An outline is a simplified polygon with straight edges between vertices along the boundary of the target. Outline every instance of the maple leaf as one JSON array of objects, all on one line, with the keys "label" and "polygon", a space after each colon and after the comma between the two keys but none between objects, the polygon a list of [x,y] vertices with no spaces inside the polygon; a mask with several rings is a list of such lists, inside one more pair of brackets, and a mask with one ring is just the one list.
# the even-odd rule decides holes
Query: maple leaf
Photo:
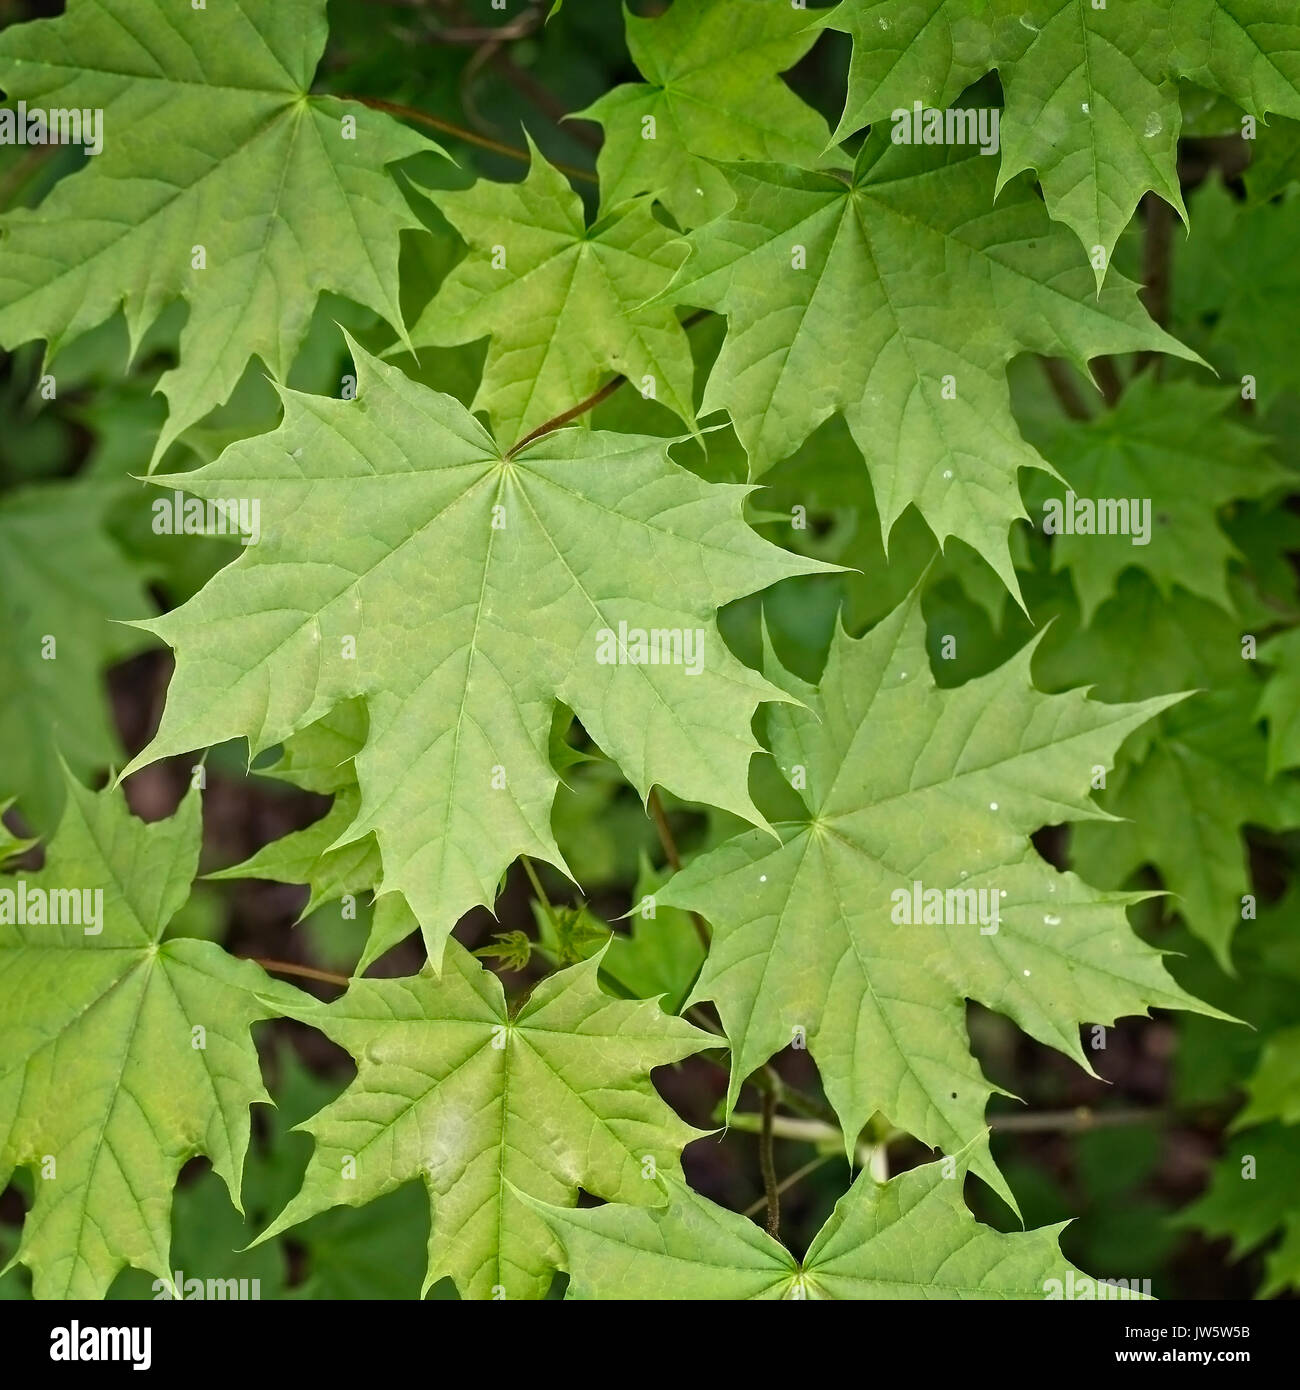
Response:
[{"label": "maple leaf", "polygon": [[14,490],[0,499],[0,642],[9,658],[0,668],[0,737],[6,749],[0,791],[17,795],[29,820],[40,829],[55,824],[65,791],[59,755],[79,774],[104,766],[119,757],[120,746],[108,716],[102,682],[104,668],[136,652],[148,642],[114,620],[134,617],[152,609],[138,566],[127,561],[105,530],[105,513],[121,493],[115,488],[83,482],[58,481]]},{"label": "maple leaf", "polygon": [[[39,1176],[15,1260],[32,1268],[36,1297],[102,1298],[119,1269],[130,1264],[170,1281],[169,1224],[173,1185],[186,1160],[206,1154],[237,1205],[253,1102],[268,1101],[248,1029],[294,1001],[298,992],[269,978],[253,963],[234,959],[212,943],[183,937],[163,939],[164,930],[188,899],[200,848],[200,799],[191,793],[170,820],[147,824],[132,818],[119,791],[92,794],[70,777],[64,814],[41,871],[0,878],[13,903],[0,902],[0,1014],[6,1026],[0,1081],[0,1185],[21,1165]],[[19,892],[27,903],[38,893],[53,916],[59,891],[83,908],[76,921],[62,925],[17,922]]]},{"label": "maple leaf", "polygon": [[1010,409],[1005,365],[1023,350],[1065,356],[1082,365],[1093,356],[1147,347],[1189,355],[1145,315],[1132,285],[1113,276],[1099,296],[1071,238],[1053,227],[1027,185],[1005,191],[994,207],[994,170],[970,148],[893,146],[873,137],[860,152],[852,177],[764,164],[727,166],[738,204],[730,212],[691,234],[694,253],[668,291],[673,299],[726,313],[729,332],[705,389],[701,414],[726,409],[757,473],[787,456],[832,413],[842,412],[872,476],[884,539],[908,504],[914,504],[941,542],[955,535],[980,552],[1014,593],[1019,592],[1005,537],[1011,522],[1024,514],[1017,486],[1018,469],[1050,467],[1021,436]]},{"label": "maple leaf", "polygon": [[815,164],[828,143],[828,129],[822,117],[793,93],[775,74],[790,68],[810,49],[820,33],[823,16],[774,0],[675,0],[668,12],[649,19],[625,12],[627,42],[633,61],[647,82],[617,86],[574,117],[596,121],[604,127],[605,139],[597,159],[603,210],[634,194],[652,192],[685,229],[725,212],[733,197],[727,183],[713,162],[748,159]]},{"label": "maple leaf", "polygon": [[1092,258],[1098,286],[1104,281],[1116,242],[1144,194],[1153,190],[1187,220],[1176,167],[1182,117],[1176,79],[1181,76],[1223,94],[1258,119],[1271,112],[1300,117],[1300,26],[1286,23],[1269,0],[1162,0],[1108,6],[1069,0],[923,0],[902,8],[875,0],[844,0],[828,23],[850,33],[855,41],[845,108],[836,140],[919,102],[943,108],[981,75],[997,67],[1006,96],[998,131],[1002,154],[999,188],[1024,169],[1037,171],[1050,215],[1073,229]]},{"label": "maple leaf", "polygon": [[1238,686],[1201,694],[1183,710],[1168,714],[1145,757],[1121,759],[1100,800],[1121,822],[1075,827],[1071,849],[1073,862],[1085,876],[1102,883],[1122,884],[1147,863],[1156,866],[1193,934],[1210,946],[1223,969],[1230,969],[1230,941],[1241,916],[1243,895],[1250,892],[1248,853],[1242,834],[1247,823],[1280,830],[1300,822],[1300,783],[1288,777],[1270,781],[1266,772],[1266,743]]},{"label": "maple leaf", "polygon": [[[1267,453],[1267,440],[1226,415],[1238,393],[1183,381],[1159,383],[1148,373],[1135,379],[1114,408],[1085,423],[1072,423],[1061,430],[1045,451],[1075,498],[1093,508],[1088,532],[1076,534],[1075,502],[1059,486],[1036,486],[1036,495],[1056,498],[1058,523],[1067,522],[1070,529],[1052,536],[1052,568],[1070,570],[1086,625],[1104,599],[1114,595],[1119,574],[1128,566],[1140,566],[1166,597],[1176,584],[1231,611],[1228,587],[1228,560],[1242,557],[1218,523],[1218,513],[1233,499],[1257,497],[1285,486],[1289,476]],[[1096,516],[1109,526],[1126,514],[1128,530],[1102,534]],[[1106,506],[1122,502],[1124,514]]]},{"label": "maple leaf", "polygon": [[686,243],[653,217],[648,199],[622,205],[587,229],[580,197],[529,140],[532,163],[523,182],[502,184],[480,179],[470,190],[427,193],[470,246],[470,253],[451,271],[411,332],[414,347],[455,344],[489,336],[488,354],[472,408],[487,411],[499,442],[508,446],[593,393],[609,375],[621,375],[693,425],[693,366],[687,337],[671,306],[641,307],[664,288],[687,254]]},{"label": "maple leaf", "polygon": [[191,308],[180,340],[180,363],[158,382],[171,410],[153,450],[155,463],[183,431],[229,397],[252,356],[283,381],[306,334],[318,294],[330,289],[375,310],[401,330],[397,277],[400,232],[422,226],[385,166],[438,147],[385,115],[354,103],[308,93],[327,36],[325,0],[250,0],[197,11],[188,0],[72,0],[58,18],[11,26],[0,37],[0,80],[10,100],[102,111],[103,150],[55,187],[37,208],[6,213],[0,255],[0,342],[9,347],[40,335],[51,353],[123,308],[133,350],[167,303],[183,297]]},{"label": "maple leaf", "polygon": [[1192,205],[1198,234],[1177,249],[1172,273],[1172,301],[1176,321],[1222,374],[1249,384],[1253,396],[1263,407],[1300,388],[1291,317],[1300,298],[1300,276],[1294,250],[1300,231],[1300,201],[1294,198],[1243,208],[1216,177],[1198,190]]},{"label": "maple leaf", "polygon": [[1099,799],[1105,808],[1123,820],[1076,826],[1070,838],[1074,865],[1087,879],[1118,887],[1149,863],[1158,869],[1176,909],[1224,967],[1250,882],[1244,830],[1249,823],[1281,829],[1300,816],[1300,785],[1266,769],[1266,740],[1253,715],[1262,686],[1243,654],[1239,620],[1222,608],[1179,588],[1163,597],[1148,576],[1131,570],[1120,577],[1116,597],[1102,604],[1087,627],[1052,631],[1044,642],[1038,673],[1049,689],[1093,679],[1097,693],[1107,700],[1141,699],[1177,688],[1200,688],[1200,694],[1129,737]]},{"label": "maple leaf", "polygon": [[[424,388],[356,348],[357,400],[334,400],[284,391],[285,419],[276,432],[232,446],[211,466],[156,481],[200,497],[259,496],[263,536],[182,608],[146,625],[177,649],[177,666],[158,734],[130,766],[238,736],[260,751],[314,722],[347,698],[364,697],[370,734],[354,761],[362,802],[347,841],[374,834],[381,852],[384,890],[401,892],[419,918],[434,962],[455,920],[476,905],[490,906],[505,868],[521,853],[565,867],[548,822],[558,779],[547,757],[550,718],[558,700],[571,708],[644,799],[654,784],[763,824],[747,790],[752,716],[760,701],[789,698],[728,652],[713,623],[717,607],[785,577],[826,567],[778,550],[752,532],[740,519],[745,487],[705,483],[669,461],[665,439],[574,430],[548,435],[518,454],[504,453],[459,402]],[[678,634],[681,660],[648,664],[631,635],[634,629]]]},{"label": "maple leaf", "polygon": [[837,1204],[801,1261],[747,1217],[720,1207],[677,1180],[664,1180],[670,1203],[662,1208],[621,1205],[565,1210],[530,1201],[562,1241],[571,1299],[773,1300],[782,1299],[1043,1299],[1053,1291],[1060,1298],[1068,1278],[1089,1279],[1063,1259],[1056,1240],[1063,1225],[1007,1235],[976,1224],[961,1200],[963,1168],[933,1162],[881,1184],[865,1168]]},{"label": "maple leaf", "polygon": [[[1130,932],[1123,909],[1134,897],[1099,892],[1039,859],[1028,837],[1044,824],[1104,817],[1088,797],[1095,766],[1109,764],[1124,736],[1179,696],[1123,705],[1099,705],[1080,693],[1041,695],[1029,679],[1030,648],[988,675],[951,690],[936,688],[929,668],[917,591],[860,641],[837,632],[818,695],[784,677],[809,706],[768,719],[774,757],[792,787],[801,789],[808,816],[776,825],[779,842],[763,831],[742,835],[695,860],[657,894],[659,902],[700,912],[714,927],[711,950],[689,1001],[714,1000],[733,1050],[729,1111],[746,1076],[784,1046],[806,1041],[850,1148],[873,1113],[949,1153],[972,1144],[971,1167],[1015,1205],[988,1153],[982,1114],[991,1091],[966,1042],[965,999],[977,1000],[1086,1067],[1077,1025],[1145,1011],[1151,1004],[1207,1011],[1171,980],[1157,953]],[[898,891],[911,900],[916,885],[995,904],[978,923],[966,908],[965,925],[910,923],[898,916]]]},{"label": "maple leaf", "polygon": [[1030,0],[1029,23],[1038,31],[1020,59],[1003,70],[1005,109],[1001,129],[1002,158],[999,187],[1025,168],[1037,171],[1050,214],[1073,229],[1091,256],[1098,286],[1104,281],[1116,242],[1145,192],[1154,191],[1187,220],[1176,166],[1181,117],[1177,89],[1169,74],[1174,62],[1171,7],[1165,4],[1120,4],[1096,10],[1087,0]]},{"label": "maple leaf", "polygon": [[302,1125],[317,1142],[300,1191],[262,1236],[263,1240],[330,1206],[363,1204],[418,1177],[427,1187],[433,1216],[424,1293],[443,1276],[451,1276],[464,1297],[540,1298],[548,1287],[559,1248],[545,1226],[521,1201],[516,1192],[560,1204],[576,1203],[579,1189],[619,1202],[662,1201],[655,1174],[680,1175],[680,1149],[700,1133],[679,1119],[655,1093],[649,1072],[717,1043],[717,1039],[649,1003],[611,999],[597,984],[598,956],[544,979],[512,1017],[499,981],[454,940],[448,946],[441,978],[428,965],[414,978],[354,981],[344,997],[331,1005],[303,1006],[294,1014],[349,1050],[358,1062],[357,1078],[337,1100]]},{"label": "maple leaf", "polygon": [[1261,696],[1257,714],[1268,722],[1267,776],[1272,779],[1282,771],[1300,766],[1300,629],[1293,628],[1272,638],[1260,648],[1260,661],[1273,670]]},{"label": "maple leaf", "polygon": [[1275,1119],[1289,1126],[1300,1122],[1300,1024],[1276,1031],[1269,1037],[1261,1053],[1257,1067],[1247,1083],[1248,1103],[1232,1122],[1234,1130]]},{"label": "maple leaf", "polygon": [[1251,1129],[1235,1137],[1213,1171],[1208,1192],[1173,1218],[1178,1226],[1200,1228],[1212,1238],[1230,1237],[1232,1258],[1240,1259],[1281,1230],[1283,1238],[1269,1250],[1259,1297],[1266,1298],[1300,1285],[1300,1207],[1294,1178],[1300,1158],[1300,1128],[1274,1124]]}]

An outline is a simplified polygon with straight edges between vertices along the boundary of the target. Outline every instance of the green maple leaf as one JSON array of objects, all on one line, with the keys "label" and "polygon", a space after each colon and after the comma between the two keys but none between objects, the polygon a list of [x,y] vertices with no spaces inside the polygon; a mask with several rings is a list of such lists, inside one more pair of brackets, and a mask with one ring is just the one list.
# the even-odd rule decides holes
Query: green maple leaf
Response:
[{"label": "green maple leaf", "polygon": [[1274,1124],[1256,1128],[1236,1136],[1213,1172],[1208,1193],[1174,1217],[1176,1225],[1200,1228],[1212,1238],[1230,1237],[1232,1258],[1240,1259],[1281,1231],[1281,1240],[1269,1250],[1259,1297],[1268,1298],[1289,1288],[1300,1288],[1300,1202],[1297,1198],[1295,1176],[1300,1157],[1300,1128]]},{"label": "green maple leaf", "polygon": [[1002,155],[1000,185],[1024,169],[1037,171],[1051,216],[1071,226],[1092,258],[1098,286],[1104,280],[1116,242],[1145,192],[1152,189],[1187,220],[1176,165],[1181,116],[1177,88],[1171,77],[1173,54],[1170,7],[1163,3],[1117,4],[1096,10],[1088,0],[1030,0],[1030,21],[1038,31],[1024,55],[1004,72],[1005,108],[1001,131]]},{"label": "green maple leaf", "polygon": [[903,147],[874,138],[864,147],[851,177],[762,164],[728,166],[738,203],[731,212],[691,234],[695,251],[668,292],[677,300],[728,314],[728,334],[706,387],[701,413],[727,409],[757,474],[791,453],[832,413],[842,412],[871,473],[884,538],[910,503],[942,541],[956,535],[982,554],[1014,593],[1019,593],[1005,537],[1011,522],[1024,514],[1017,486],[1018,469],[1050,467],[1021,435],[1011,412],[1005,373],[1010,358],[1027,349],[1076,361],[1145,346],[1187,354],[1142,311],[1133,286],[1114,276],[1099,295],[1072,239],[1052,225],[1029,187],[1006,190],[993,207],[995,174],[988,161],[967,148]]},{"label": "green maple leaf", "polygon": [[[1182,382],[1159,383],[1148,373],[1133,381],[1115,408],[1085,423],[1073,423],[1060,431],[1046,452],[1075,498],[1097,504],[1106,500],[1137,504],[1138,516],[1129,515],[1129,534],[1054,534],[1052,541],[1052,569],[1070,571],[1086,625],[1103,601],[1115,594],[1119,574],[1130,566],[1142,567],[1165,597],[1176,584],[1231,611],[1227,563],[1241,554],[1218,524],[1218,513],[1234,499],[1257,497],[1286,485],[1289,475],[1266,454],[1266,440],[1226,415],[1238,392]],[[1036,487],[1035,492],[1065,504],[1056,519],[1073,511],[1060,486]],[[1145,542],[1137,533],[1145,506],[1148,525]]]},{"label": "green maple leaf", "polygon": [[487,359],[472,408],[487,411],[499,442],[508,446],[593,393],[611,375],[623,375],[693,425],[693,366],[687,337],[671,306],[642,306],[664,289],[688,252],[683,240],[654,218],[648,199],[618,207],[588,230],[579,196],[529,140],[532,162],[523,182],[503,184],[482,180],[466,191],[428,193],[470,246],[470,252],[450,273],[412,331],[413,344],[447,346],[489,336]]},{"label": "green maple leaf", "polygon": [[1050,214],[1073,229],[1093,259],[1098,286],[1105,277],[1114,247],[1145,191],[1154,191],[1186,218],[1177,170],[1177,148],[1182,119],[1176,78],[1183,76],[1224,95],[1258,119],[1270,112],[1300,117],[1300,26],[1281,15],[1272,0],[1146,0],[1101,7],[1081,0],[920,0],[903,8],[876,0],[844,0],[829,23],[853,35],[854,47],[845,109],[836,139],[920,102],[941,109],[984,73],[997,67],[1006,97],[999,130],[1002,157],[999,187],[1026,168],[1037,171]]},{"label": "green maple leaf", "polygon": [[[0,255],[0,342],[7,346],[44,336],[52,352],[124,308],[133,350],[167,303],[183,297],[191,308],[180,341],[180,363],[158,383],[171,408],[154,450],[155,462],[181,433],[229,397],[252,356],[283,381],[306,334],[318,294],[329,289],[372,308],[401,330],[397,277],[400,232],[421,226],[385,166],[437,147],[380,112],[308,92],[327,35],[325,0],[253,0],[196,10],[188,0],[71,0],[64,16],[11,27],[0,37],[0,82],[11,100],[103,111],[103,150],[53,189],[37,208],[7,213]],[[204,268],[194,268],[199,246],[207,253]]]},{"label": "green maple leaf", "polygon": [[[250,1103],[269,1100],[262,1085],[249,1025],[279,1013],[298,993],[207,941],[162,937],[169,922],[186,902],[199,857],[200,799],[191,793],[172,819],[147,825],[131,817],[120,792],[90,793],[70,778],[66,808],[42,871],[20,875],[30,890],[102,892],[98,934],[86,934],[85,926],[0,923],[0,1185],[20,1166],[34,1170],[36,1195],[15,1260],[32,1268],[36,1297],[102,1298],[118,1270],[129,1264],[170,1280],[169,1225],[173,1185],[186,1160],[206,1154],[238,1205],[242,1167],[248,1144]],[[17,890],[14,878],[0,878],[0,887]]]},{"label": "green maple leaf", "polygon": [[963,1168],[934,1162],[881,1184],[865,1169],[835,1207],[801,1261],[748,1218],[717,1205],[677,1181],[665,1181],[670,1203],[662,1208],[615,1205],[567,1211],[532,1202],[562,1241],[571,1299],[771,1300],[784,1299],[1043,1299],[1056,1279],[1058,1298],[1069,1273],[1087,1279],[1064,1260],[1057,1244],[1060,1226],[1007,1235],[976,1224],[961,1199]]},{"label": "green maple leaf", "polygon": [[1172,273],[1172,299],[1175,323],[1226,378],[1250,379],[1251,398],[1267,406],[1285,392],[1300,391],[1300,374],[1291,326],[1300,301],[1300,273],[1294,251],[1300,232],[1300,199],[1290,198],[1253,207],[1242,206],[1216,176],[1198,190],[1192,206],[1198,234],[1176,248]]},{"label": "green maple leaf", "polygon": [[6,749],[0,791],[18,796],[30,821],[42,828],[55,823],[65,793],[59,755],[79,774],[107,765],[120,756],[120,744],[111,725],[102,682],[104,668],[139,650],[146,642],[115,620],[133,618],[152,609],[139,569],[125,558],[105,531],[105,514],[120,495],[118,489],[79,482],[54,482],[11,491],[0,500],[0,641],[9,657],[0,669],[0,737]]},{"label": "green maple leaf", "polygon": [[425,1290],[449,1275],[465,1297],[539,1298],[547,1289],[559,1249],[544,1225],[522,1202],[517,1192],[558,1204],[576,1204],[579,1188],[616,1202],[661,1201],[654,1174],[680,1175],[679,1151],[700,1133],[676,1117],[654,1091],[649,1072],[714,1044],[716,1039],[649,1003],[611,999],[598,986],[599,956],[547,977],[512,1018],[499,981],[453,941],[440,978],[428,966],[415,978],[354,981],[344,997],[330,1006],[301,1007],[296,1014],[356,1056],[358,1077],[337,1100],[302,1125],[317,1141],[302,1187],[261,1240],[331,1206],[359,1206],[418,1177],[428,1188],[432,1220]]},{"label": "green maple leaf", "polygon": [[[727,651],[713,623],[717,607],[787,576],[825,567],[775,549],[740,519],[745,488],[705,483],[669,461],[665,439],[574,430],[548,435],[519,454],[505,454],[465,408],[355,349],[359,387],[355,402],[284,393],[285,419],[276,432],[234,445],[213,465],[157,481],[199,497],[258,496],[263,535],[190,602],[147,626],[177,649],[177,667],[157,737],[132,765],[242,735],[258,752],[316,721],[342,701],[363,696],[370,734],[354,760],[362,804],[346,840],[374,834],[381,852],[385,892],[400,891],[420,919],[434,962],[451,927],[471,907],[491,904],[505,868],[521,853],[565,867],[548,825],[558,779],[547,757],[552,711],[563,701],[645,798],[654,784],[763,823],[747,790],[752,715],[761,701],[788,698]],[[687,634],[701,643],[698,662],[654,665],[616,659],[619,624]]]},{"label": "green maple leaf", "polygon": [[1267,775],[1272,778],[1285,770],[1300,766],[1300,628],[1294,628],[1271,639],[1260,648],[1260,661],[1271,668],[1271,674],[1259,702],[1258,715],[1268,723]]},{"label": "green maple leaf", "polygon": [[653,192],[684,229],[724,212],[732,200],[727,181],[712,162],[748,159],[815,164],[828,143],[829,131],[823,118],[794,94],[775,74],[790,68],[810,49],[820,33],[823,15],[790,6],[785,0],[675,0],[667,12],[649,20],[626,11],[626,34],[631,57],[647,82],[617,86],[577,116],[601,123],[606,136],[597,160],[603,210],[634,194]]},{"label": "green maple leaf", "polygon": [[1261,1053],[1257,1067],[1247,1083],[1248,1103],[1233,1122],[1233,1128],[1237,1129],[1271,1120],[1290,1125],[1300,1122],[1300,1024],[1275,1031],[1268,1039]]},{"label": "green maple leaf", "polygon": [[[1123,911],[1132,896],[1099,893],[1071,874],[1059,874],[1033,851],[1028,837],[1043,825],[1105,816],[1088,797],[1096,766],[1109,764],[1124,736],[1178,696],[1125,705],[1092,703],[1081,691],[1045,696],[1029,680],[1030,648],[988,675],[953,689],[936,689],[926,655],[918,592],[858,642],[837,633],[818,695],[806,692],[809,708],[769,719],[774,757],[807,806],[807,818],[778,824],[779,843],[762,830],[743,835],[694,861],[657,894],[660,902],[698,911],[714,925],[712,947],[690,1001],[714,1000],[733,1050],[729,1110],[745,1077],[782,1047],[807,1044],[850,1147],[874,1113],[949,1153],[972,1143],[972,1168],[1013,1202],[988,1153],[982,1114],[991,1091],[966,1043],[965,1001],[970,998],[1010,1017],[1029,1034],[1086,1065],[1077,1025],[1145,1011],[1150,1005],[1205,1010],[1170,979],[1158,954],[1130,932]],[[999,906],[995,932],[978,925],[905,925],[895,919],[897,889],[910,897],[917,882],[926,890],[987,892]]]},{"label": "green maple leaf", "polygon": [[1297,823],[1300,813],[1300,782],[1285,777],[1270,780],[1266,773],[1266,742],[1251,714],[1250,690],[1228,687],[1199,695],[1185,708],[1167,714],[1144,757],[1121,759],[1100,800],[1121,821],[1076,827],[1072,837],[1072,860],[1083,875],[1100,883],[1122,884],[1147,863],[1155,866],[1192,933],[1209,945],[1223,969],[1230,969],[1230,945],[1251,882],[1243,830],[1248,823],[1279,830]]}]

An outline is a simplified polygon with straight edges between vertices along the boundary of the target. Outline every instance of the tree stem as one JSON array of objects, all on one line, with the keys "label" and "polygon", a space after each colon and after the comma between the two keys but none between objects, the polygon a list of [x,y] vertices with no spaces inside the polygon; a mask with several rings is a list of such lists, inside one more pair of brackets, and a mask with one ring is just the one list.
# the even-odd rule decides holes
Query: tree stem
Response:
[{"label": "tree stem", "polygon": [[[505,157],[526,163],[531,162],[531,156],[527,151],[473,131],[413,107],[369,96],[343,95],[339,100],[354,101],[371,108],[423,124],[462,141]],[[553,166],[572,179],[594,185],[599,181],[594,174],[576,166],[552,161]]]},{"label": "tree stem", "polygon": [[773,1149],[773,1128],[775,1116],[776,1098],[775,1090],[764,1091],[762,1102],[762,1126],[760,1134],[760,1159],[766,1199],[766,1230],[774,1238],[779,1238],[780,1212],[780,1190],[776,1178]]},{"label": "tree stem", "polygon": [[519,859],[529,879],[535,895],[542,904],[547,917],[558,936],[559,926],[553,906],[528,856],[522,854]]},{"label": "tree stem", "polygon": [[[657,787],[652,786],[646,803],[656,827],[657,833],[667,861],[674,874],[682,867],[680,854],[663,808]],[[709,931],[702,917],[694,911],[690,911],[689,915],[706,954],[710,948],[711,940]]]}]

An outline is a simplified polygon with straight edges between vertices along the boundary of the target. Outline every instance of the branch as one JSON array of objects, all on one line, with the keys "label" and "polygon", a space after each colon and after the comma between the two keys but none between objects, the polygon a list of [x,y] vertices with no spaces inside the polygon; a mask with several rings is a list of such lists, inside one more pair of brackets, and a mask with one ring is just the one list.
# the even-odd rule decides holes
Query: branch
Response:
[{"label": "branch", "polygon": [[[627,381],[626,375],[617,375],[584,400],[542,424],[518,441],[507,451],[506,458],[511,458],[541,437],[560,428],[598,406]],[[700,310],[680,322],[681,329],[687,330],[708,316],[709,310]]]},{"label": "branch", "polygon": [[351,984],[349,977],[338,974],[291,962],[248,956],[243,956],[236,959],[250,960],[268,972],[298,976],[346,988]]},{"label": "branch", "polygon": [[[822,1153],[778,1183],[776,1190],[778,1194],[783,1193],[829,1161],[833,1155]],[[748,1217],[752,1217],[765,1208],[768,1198],[764,1195],[746,1208],[743,1214]]]},{"label": "branch", "polygon": [[481,49],[471,60],[466,76],[470,78],[485,64],[489,63],[531,104],[567,135],[595,152],[601,148],[601,137],[584,127],[573,128],[562,124],[568,113],[560,102],[530,73],[516,64],[505,47],[508,43],[535,35],[545,23],[545,5],[535,0],[532,6],[513,21],[495,28],[472,25],[463,5],[456,3],[445,4],[441,7],[459,23],[431,30],[430,37],[434,42],[478,45]]},{"label": "branch", "polygon": [[[526,151],[485,136],[416,108],[374,97],[344,94],[338,100],[357,102],[367,107],[423,124],[462,141],[505,157],[526,163],[531,163],[531,155]],[[593,173],[569,164],[552,161],[554,167],[572,179],[594,185],[599,181]]]},{"label": "branch", "polygon": [[[1152,319],[1162,328],[1168,323],[1173,212],[1169,205],[1155,193],[1148,192],[1144,200],[1145,228],[1143,259],[1143,285],[1141,297]],[[1165,354],[1153,350],[1139,355],[1138,370],[1142,369],[1154,360],[1158,373]]]},{"label": "branch", "polygon": [[760,1163],[764,1184],[766,1204],[766,1230],[774,1239],[779,1238],[780,1212],[780,1192],[776,1178],[773,1151],[773,1127],[775,1118],[776,1098],[774,1089],[764,1092],[762,1103],[762,1116],[759,1147]]},{"label": "branch", "polygon": [[530,882],[536,896],[543,906],[546,916],[554,930],[559,934],[559,926],[553,906],[528,856],[520,855],[520,861]]},{"label": "branch", "polygon": [[[659,839],[668,863],[674,874],[681,869],[681,858],[659,796],[657,787],[652,787],[647,800],[647,805],[655,824]],[[689,914],[706,954],[710,950],[711,940],[709,931],[702,917],[693,910]]]}]

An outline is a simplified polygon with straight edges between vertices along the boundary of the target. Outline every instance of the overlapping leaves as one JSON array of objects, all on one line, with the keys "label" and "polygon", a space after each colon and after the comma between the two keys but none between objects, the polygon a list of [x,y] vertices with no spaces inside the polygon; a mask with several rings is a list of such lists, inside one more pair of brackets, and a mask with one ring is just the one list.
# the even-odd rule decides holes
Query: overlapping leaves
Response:
[{"label": "overlapping leaves", "polygon": [[[206,499],[257,494],[264,536],[185,606],[147,626],[177,648],[178,662],[158,736],[134,764],[242,735],[256,751],[279,742],[354,697],[364,697],[370,733],[355,762],[362,802],[345,840],[375,835],[382,859],[385,889],[402,892],[421,921],[435,962],[454,922],[474,905],[491,905],[501,873],[521,852],[565,867],[548,824],[557,781],[547,749],[552,709],[563,700],[644,797],[655,783],[762,823],[746,789],[750,755],[758,749],[748,725],[759,702],[785,696],[729,653],[713,623],[717,607],[782,578],[822,568],[763,542],[740,519],[744,488],[706,484],[671,463],[664,439],[569,430],[545,437],[519,454],[506,454],[456,400],[425,389],[358,350],[359,396],[352,402],[285,393],[285,422],[271,435],[240,443],[207,468],[161,481]],[[633,630],[666,634],[657,664],[636,646]]]},{"label": "overlapping leaves", "polygon": [[34,209],[8,212],[0,252],[0,341],[8,347],[41,336],[55,349],[123,309],[134,347],[167,303],[182,297],[191,307],[180,345],[180,363],[159,382],[171,411],[154,449],[155,460],[180,433],[229,397],[250,359],[258,356],[278,380],[285,380],[321,292],[330,289],[372,308],[400,328],[397,276],[400,233],[420,225],[386,166],[437,147],[383,113],[308,92],[327,36],[325,0],[246,0],[246,4],[196,7],[187,0],[71,0],[65,15],[9,28],[0,37],[0,83],[10,98],[103,114],[103,148]]}]

